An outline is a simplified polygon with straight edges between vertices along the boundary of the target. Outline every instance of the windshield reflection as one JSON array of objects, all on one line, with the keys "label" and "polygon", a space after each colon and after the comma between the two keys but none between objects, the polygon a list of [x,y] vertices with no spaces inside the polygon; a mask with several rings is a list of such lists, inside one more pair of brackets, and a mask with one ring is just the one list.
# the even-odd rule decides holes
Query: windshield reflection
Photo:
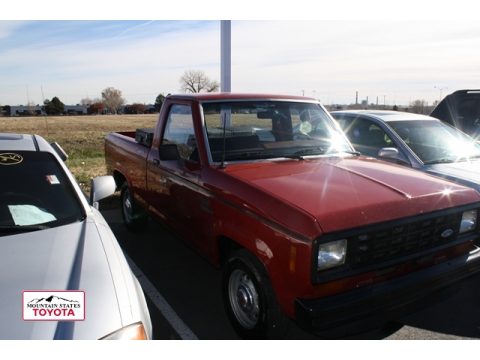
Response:
[{"label": "windshield reflection", "polygon": [[433,121],[397,121],[388,123],[402,139],[421,160],[425,164],[446,163],[466,160],[480,157],[480,147],[473,139],[457,130],[441,122]]},{"label": "windshield reflection", "polygon": [[238,160],[254,160],[281,157],[301,159],[305,156],[312,156],[344,152],[352,152],[353,150],[343,134],[338,131],[330,117],[319,104],[282,101],[243,101],[241,102],[211,102],[202,104],[204,113],[205,124],[211,156],[214,162]]}]

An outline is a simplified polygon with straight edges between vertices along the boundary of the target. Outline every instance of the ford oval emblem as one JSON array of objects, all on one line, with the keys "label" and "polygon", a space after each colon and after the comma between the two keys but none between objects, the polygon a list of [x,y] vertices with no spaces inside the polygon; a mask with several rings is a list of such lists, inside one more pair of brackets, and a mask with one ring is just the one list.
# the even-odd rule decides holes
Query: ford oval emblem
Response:
[{"label": "ford oval emblem", "polygon": [[447,229],[445,230],[441,233],[441,237],[445,239],[446,238],[451,237],[449,236],[453,235],[454,231],[451,229]]}]

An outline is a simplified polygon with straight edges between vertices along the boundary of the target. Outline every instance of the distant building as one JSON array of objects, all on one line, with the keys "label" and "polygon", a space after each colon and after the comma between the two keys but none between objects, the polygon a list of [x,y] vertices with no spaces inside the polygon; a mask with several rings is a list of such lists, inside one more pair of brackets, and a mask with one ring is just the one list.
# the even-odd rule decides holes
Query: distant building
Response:
[{"label": "distant building", "polygon": [[145,105],[145,113],[149,114],[157,112],[155,108],[155,105],[153,104],[149,104]]},{"label": "distant building", "polygon": [[87,114],[88,106],[86,105],[82,105],[76,104],[78,105],[65,105],[64,108],[64,113],[67,115],[85,115]]},{"label": "distant building", "polygon": [[38,105],[30,106],[18,105],[20,106],[9,106],[9,113],[7,112],[8,117],[9,116],[24,116],[41,115],[45,115],[45,113],[42,106]]},{"label": "distant building", "polygon": [[[20,106],[4,106],[4,112],[6,116],[31,116],[46,115],[43,106],[38,105],[32,106],[18,105]],[[64,105],[64,115],[86,115],[88,107],[87,105]]]},{"label": "distant building", "polygon": [[[12,106],[7,105],[3,106],[0,106],[0,116],[8,116],[12,117],[21,116],[41,116],[47,115],[44,109],[44,105],[34,105],[28,106],[24,105]],[[64,110],[63,115],[88,115],[88,110],[90,105],[82,105],[79,104],[75,105],[64,105]],[[154,104],[145,104],[143,112],[145,114],[149,114],[157,112]],[[126,113],[126,108],[130,105],[123,105],[119,107],[117,114],[122,114]],[[98,113],[105,114],[110,114],[107,108]]]}]

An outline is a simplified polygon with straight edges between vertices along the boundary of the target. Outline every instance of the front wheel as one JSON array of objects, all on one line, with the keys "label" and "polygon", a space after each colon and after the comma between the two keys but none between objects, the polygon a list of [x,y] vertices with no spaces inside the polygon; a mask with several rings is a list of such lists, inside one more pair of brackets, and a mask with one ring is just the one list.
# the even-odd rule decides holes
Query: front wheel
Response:
[{"label": "front wheel", "polygon": [[237,332],[242,338],[251,339],[282,338],[285,334],[287,329],[288,319],[281,313],[264,267],[257,258],[245,250],[241,250],[234,253],[228,260],[224,267],[223,282],[223,298],[226,311],[233,326]]},{"label": "front wheel", "polygon": [[126,182],[121,185],[121,205],[122,215],[124,223],[128,230],[132,231],[136,231],[143,230],[147,226],[148,220],[146,213],[138,207],[134,200],[129,187]]}]

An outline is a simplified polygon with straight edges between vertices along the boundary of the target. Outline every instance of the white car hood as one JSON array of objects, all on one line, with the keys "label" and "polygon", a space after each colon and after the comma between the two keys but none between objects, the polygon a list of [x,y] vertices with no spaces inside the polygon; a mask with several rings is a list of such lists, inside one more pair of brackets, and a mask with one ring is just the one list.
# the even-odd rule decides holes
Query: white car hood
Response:
[{"label": "white car hood", "polygon": [[430,173],[439,176],[443,177],[473,188],[480,190],[480,160],[475,160],[471,161],[462,161],[458,162],[428,165],[425,166],[425,170]]},{"label": "white car hood", "polygon": [[[84,338],[93,339],[102,337],[122,326],[117,296],[108,261],[99,233],[98,226],[92,219],[50,229],[0,237],[0,339],[79,339]],[[86,312],[84,321],[23,321],[22,316],[22,294],[23,290],[85,290],[85,303]]]}]

